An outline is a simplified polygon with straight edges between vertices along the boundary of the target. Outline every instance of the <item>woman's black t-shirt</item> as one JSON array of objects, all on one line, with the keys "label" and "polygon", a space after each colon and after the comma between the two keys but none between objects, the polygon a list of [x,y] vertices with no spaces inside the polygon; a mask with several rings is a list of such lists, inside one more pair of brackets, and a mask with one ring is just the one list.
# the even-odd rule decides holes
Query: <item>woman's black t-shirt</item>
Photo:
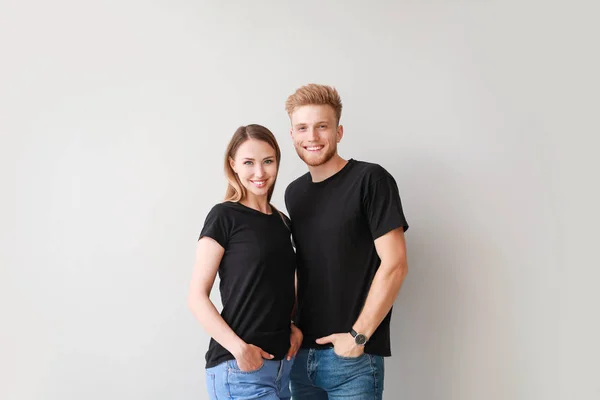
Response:
[{"label": "woman's black t-shirt", "polygon": [[[221,314],[224,320],[241,339],[250,344],[258,346],[279,360],[284,358],[290,346],[290,319],[295,299],[294,278],[296,263],[290,232],[279,213],[275,210],[269,215],[235,202],[225,202],[215,205],[207,217],[199,238],[206,236],[218,242],[225,250],[218,272],[220,280],[220,291],[223,308]],[[227,360],[234,359],[233,355],[212,338],[206,356],[206,369],[215,366]]]}]

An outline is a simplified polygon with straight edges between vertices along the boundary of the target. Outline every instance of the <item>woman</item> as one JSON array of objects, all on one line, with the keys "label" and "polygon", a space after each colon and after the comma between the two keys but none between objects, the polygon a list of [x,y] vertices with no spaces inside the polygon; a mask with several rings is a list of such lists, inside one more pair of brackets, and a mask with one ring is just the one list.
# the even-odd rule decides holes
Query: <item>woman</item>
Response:
[{"label": "woman", "polygon": [[[290,322],[295,300],[295,254],[292,246],[288,219],[270,204],[280,161],[280,149],[273,134],[265,127],[258,125],[249,125],[238,128],[228,146],[225,157],[225,171],[229,182],[224,202],[214,206],[207,217],[198,242],[194,270],[187,304],[202,326],[212,337],[206,357],[206,378],[210,399],[290,399],[289,374],[293,360],[301,344],[303,334]],[[218,271],[220,279],[220,289],[223,309],[220,315],[208,297]]]}]

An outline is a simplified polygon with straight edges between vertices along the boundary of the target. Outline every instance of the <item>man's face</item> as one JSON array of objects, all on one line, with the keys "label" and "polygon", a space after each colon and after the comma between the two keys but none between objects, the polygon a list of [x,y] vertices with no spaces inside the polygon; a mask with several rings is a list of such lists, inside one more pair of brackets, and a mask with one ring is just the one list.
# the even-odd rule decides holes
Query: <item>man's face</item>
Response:
[{"label": "man's face", "polygon": [[338,127],[334,109],[328,105],[308,105],[297,108],[291,115],[291,122],[292,126],[290,132],[298,155],[308,166],[315,167],[322,165],[329,161],[333,156],[337,154],[337,144],[341,139],[343,135],[343,130],[342,125]]}]

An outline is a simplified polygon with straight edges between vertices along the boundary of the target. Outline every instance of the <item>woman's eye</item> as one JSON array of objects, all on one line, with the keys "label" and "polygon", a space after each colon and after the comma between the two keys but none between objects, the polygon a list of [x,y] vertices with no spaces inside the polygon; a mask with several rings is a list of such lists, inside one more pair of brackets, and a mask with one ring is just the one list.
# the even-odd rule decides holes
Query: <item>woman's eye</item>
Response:
[{"label": "woman's eye", "polygon": [[265,164],[271,164],[273,161],[274,160],[265,160]]},{"label": "woman's eye", "polygon": [[244,165],[252,165],[253,164],[252,161],[248,161],[244,162]]}]

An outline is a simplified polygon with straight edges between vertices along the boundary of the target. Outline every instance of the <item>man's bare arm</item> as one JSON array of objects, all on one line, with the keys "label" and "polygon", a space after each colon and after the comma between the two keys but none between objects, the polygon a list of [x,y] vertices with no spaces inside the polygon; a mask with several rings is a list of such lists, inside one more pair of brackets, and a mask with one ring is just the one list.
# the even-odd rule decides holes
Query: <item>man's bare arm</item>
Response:
[{"label": "man's bare arm", "polygon": [[404,229],[401,227],[391,231],[375,240],[375,244],[376,250],[381,260],[380,266],[374,277],[363,309],[353,327],[355,331],[363,334],[370,338],[390,310],[397,296],[408,271],[406,252],[406,245],[404,235]]},{"label": "man's bare arm", "polygon": [[[374,277],[364,306],[357,320],[353,326],[354,330],[370,338],[390,310],[397,296],[408,270],[406,254],[406,248],[403,226],[389,232],[374,241],[376,250],[381,260],[380,266]],[[315,341],[320,344],[333,343],[334,351],[341,356],[358,357],[364,352],[364,346],[357,346],[353,337],[348,333],[337,333],[318,339]]]}]

